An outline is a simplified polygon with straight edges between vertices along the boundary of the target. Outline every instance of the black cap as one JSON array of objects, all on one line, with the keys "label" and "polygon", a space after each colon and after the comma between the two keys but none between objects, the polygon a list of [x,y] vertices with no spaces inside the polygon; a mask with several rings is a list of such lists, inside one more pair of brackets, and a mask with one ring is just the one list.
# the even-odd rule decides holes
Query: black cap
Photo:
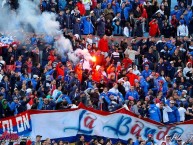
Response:
[{"label": "black cap", "polygon": [[37,135],[36,137],[43,137],[41,135]]}]

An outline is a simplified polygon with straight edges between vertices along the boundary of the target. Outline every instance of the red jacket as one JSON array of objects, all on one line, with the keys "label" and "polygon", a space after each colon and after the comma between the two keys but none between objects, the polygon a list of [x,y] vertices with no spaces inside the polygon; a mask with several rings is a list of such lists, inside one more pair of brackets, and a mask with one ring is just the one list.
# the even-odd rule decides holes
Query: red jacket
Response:
[{"label": "red jacket", "polygon": [[108,52],[109,50],[108,46],[108,42],[107,39],[101,38],[98,43],[98,49],[103,52]]},{"label": "red jacket", "polygon": [[93,69],[92,76],[92,80],[95,82],[99,83],[100,81],[103,77],[102,78],[102,73],[98,71],[95,69],[94,71]]},{"label": "red jacket", "polygon": [[91,8],[94,9],[96,8],[97,4],[97,0],[92,0],[92,4]]},{"label": "red jacket", "polygon": [[81,83],[82,79],[82,69],[79,65],[81,64],[77,64],[75,67],[75,73],[77,74],[78,78],[78,79]]},{"label": "red jacket", "polygon": [[129,83],[130,81],[131,86],[134,86],[135,79],[138,79],[138,76],[132,73],[128,73],[127,75]]},{"label": "red jacket", "polygon": [[156,35],[160,33],[159,27],[157,23],[156,24],[154,18],[149,24],[150,28],[149,33],[150,36],[155,37]]},{"label": "red jacket", "polygon": [[147,12],[145,8],[143,8],[141,17],[146,18],[147,20],[148,17]]},{"label": "red jacket", "polygon": [[122,64],[124,64],[124,67],[125,69],[128,68],[129,65],[132,65],[132,60],[128,58],[125,58],[122,60]]},{"label": "red jacket", "polygon": [[79,12],[80,10],[80,15],[83,16],[85,15],[86,11],[84,6],[85,5],[80,2],[78,2],[77,5]]},{"label": "red jacket", "polygon": [[176,16],[172,16],[171,23],[173,27],[177,28],[178,22],[178,20],[174,17]]},{"label": "red jacket", "polygon": [[61,63],[58,63],[56,67],[57,77],[61,75],[62,76],[64,76],[64,68],[60,67]]}]

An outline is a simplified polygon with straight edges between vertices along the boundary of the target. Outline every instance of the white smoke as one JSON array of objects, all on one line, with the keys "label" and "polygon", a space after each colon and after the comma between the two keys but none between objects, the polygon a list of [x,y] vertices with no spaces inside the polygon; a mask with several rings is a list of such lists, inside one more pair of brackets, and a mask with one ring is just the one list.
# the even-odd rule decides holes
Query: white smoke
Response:
[{"label": "white smoke", "polygon": [[81,57],[82,57],[83,65],[83,69],[86,69],[91,70],[90,63],[91,60],[92,62],[92,57],[88,51],[88,49],[82,49],[84,50],[80,49],[78,49],[74,52],[76,56]]},{"label": "white smoke", "polygon": [[88,63],[92,58],[89,53],[88,50],[84,49],[85,50],[78,49],[74,52],[72,48],[72,46],[70,40],[65,38],[59,28],[60,28],[59,24],[56,20],[57,15],[53,13],[45,12],[41,13],[39,9],[39,0],[34,0],[33,2],[29,0],[19,0],[19,7],[16,13],[14,11],[12,12],[11,13],[9,8],[5,7],[5,1],[2,1],[2,7],[3,7],[0,11],[0,22],[4,22],[0,24],[0,30],[7,31],[11,32],[11,33],[15,32],[15,33],[11,35],[15,35],[16,33],[16,37],[20,37],[22,39],[26,36],[21,36],[21,32],[27,32],[33,29],[33,31],[37,34],[42,34],[52,36],[56,38],[54,45],[54,48],[57,49],[57,53],[62,57],[67,57],[74,63],[78,63],[82,55],[84,59],[84,65],[83,63],[84,68],[90,68],[90,64]]}]

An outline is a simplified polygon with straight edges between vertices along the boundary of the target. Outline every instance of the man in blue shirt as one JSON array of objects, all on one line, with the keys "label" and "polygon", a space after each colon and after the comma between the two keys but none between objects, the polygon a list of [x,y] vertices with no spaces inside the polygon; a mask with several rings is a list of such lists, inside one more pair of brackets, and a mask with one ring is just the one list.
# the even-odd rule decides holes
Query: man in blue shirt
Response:
[{"label": "man in blue shirt", "polygon": [[150,76],[152,72],[149,68],[149,65],[147,63],[145,66],[145,70],[143,70],[141,74],[145,79]]},{"label": "man in blue shirt", "polygon": [[15,63],[15,68],[16,66],[15,71],[16,72],[21,72],[22,64],[22,58],[23,57],[19,56],[17,61]]},{"label": "man in blue shirt", "polygon": [[128,100],[128,97],[131,96],[136,100],[139,100],[139,96],[138,92],[134,89],[134,86],[131,86],[129,91],[127,92],[125,96],[125,100]]},{"label": "man in blue shirt", "polygon": [[171,100],[170,103],[170,107],[173,111],[172,112],[168,112],[169,122],[170,123],[179,123],[180,121],[180,115],[178,109],[174,104],[175,104],[174,100]]}]

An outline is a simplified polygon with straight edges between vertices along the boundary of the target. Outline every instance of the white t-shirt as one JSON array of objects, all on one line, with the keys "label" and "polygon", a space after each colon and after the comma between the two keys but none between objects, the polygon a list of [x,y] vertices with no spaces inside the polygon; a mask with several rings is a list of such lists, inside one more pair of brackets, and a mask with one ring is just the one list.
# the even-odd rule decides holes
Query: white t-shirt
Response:
[{"label": "white t-shirt", "polygon": [[124,53],[124,54],[129,56],[129,57],[134,63],[135,59],[135,55],[139,54],[138,53],[138,52],[134,50],[126,49]]},{"label": "white t-shirt", "polygon": [[185,119],[185,115],[186,109],[182,107],[181,106],[178,110],[180,115],[180,121],[184,121]]}]

